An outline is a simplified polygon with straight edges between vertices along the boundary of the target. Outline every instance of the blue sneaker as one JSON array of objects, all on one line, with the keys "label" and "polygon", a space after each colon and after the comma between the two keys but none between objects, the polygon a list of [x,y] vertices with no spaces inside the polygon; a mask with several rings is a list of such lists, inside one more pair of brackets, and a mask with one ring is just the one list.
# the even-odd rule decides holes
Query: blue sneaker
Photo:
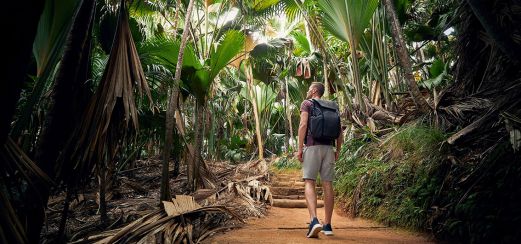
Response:
[{"label": "blue sneaker", "polygon": [[307,238],[318,238],[318,235],[322,229],[322,225],[321,225],[316,217],[314,217],[309,226],[309,230],[307,234]]},{"label": "blue sneaker", "polygon": [[323,228],[321,232],[325,234],[327,236],[333,236],[333,232],[332,229],[331,224],[327,224],[323,225]]}]

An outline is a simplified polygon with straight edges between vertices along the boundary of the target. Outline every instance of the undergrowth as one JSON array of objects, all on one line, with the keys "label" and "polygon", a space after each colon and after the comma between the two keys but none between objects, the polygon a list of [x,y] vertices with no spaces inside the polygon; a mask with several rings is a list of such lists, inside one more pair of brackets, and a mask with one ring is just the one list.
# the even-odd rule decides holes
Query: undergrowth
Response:
[{"label": "undergrowth", "polygon": [[284,155],[284,156],[277,158],[271,165],[272,170],[278,172],[298,171],[302,169],[302,166],[300,162],[295,158],[291,155]]},{"label": "undergrowth", "polygon": [[404,127],[380,141],[369,136],[349,141],[343,146],[341,156],[336,165],[337,180],[335,184],[335,189],[343,201],[346,209],[350,214],[371,218],[387,224],[407,227],[413,229],[424,229],[426,225],[426,211],[436,193],[439,182],[431,176],[442,154],[441,143],[447,136],[440,131],[424,126],[416,124]]},{"label": "undergrowth", "polygon": [[336,165],[337,179],[335,183],[335,189],[341,201],[341,206],[352,215],[374,219],[388,225],[404,227],[415,230],[429,231],[438,239],[467,243],[518,243],[521,238],[521,207],[521,164],[519,153],[514,153],[508,141],[504,140],[497,143],[495,147],[491,148],[484,159],[474,155],[485,155],[480,150],[469,156],[459,155],[460,160],[454,160],[453,155],[457,155],[458,151],[451,150],[444,142],[448,135],[436,129],[419,124],[411,124],[403,127],[381,139],[374,138],[368,134],[361,138],[348,140],[342,148],[341,156]]}]

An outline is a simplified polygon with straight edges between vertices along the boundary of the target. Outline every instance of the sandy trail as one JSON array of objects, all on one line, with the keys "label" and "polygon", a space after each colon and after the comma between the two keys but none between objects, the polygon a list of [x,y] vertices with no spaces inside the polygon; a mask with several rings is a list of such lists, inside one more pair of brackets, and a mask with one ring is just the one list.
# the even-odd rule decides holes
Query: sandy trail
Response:
[{"label": "sandy trail", "polygon": [[[244,228],[230,231],[210,238],[204,243],[435,243],[433,240],[421,235],[380,225],[373,222],[361,219],[352,219],[338,215],[335,210],[332,221],[333,223],[334,236],[327,236],[320,234],[318,239],[306,238],[307,226],[309,223],[308,211],[304,208],[282,208],[272,207],[268,212],[267,216],[263,218],[249,220]],[[324,217],[323,207],[317,210],[319,219],[321,222]]]}]

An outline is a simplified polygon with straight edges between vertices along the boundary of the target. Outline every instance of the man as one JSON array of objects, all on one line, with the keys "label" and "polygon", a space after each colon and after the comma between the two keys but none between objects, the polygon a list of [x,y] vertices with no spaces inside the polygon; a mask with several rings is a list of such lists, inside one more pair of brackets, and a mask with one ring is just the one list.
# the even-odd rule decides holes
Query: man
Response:
[{"label": "man", "polygon": [[[320,99],[324,92],[324,84],[317,82],[313,82],[310,86],[305,100],[301,103],[301,115],[298,133],[298,150],[297,154],[299,161],[303,163],[303,178],[305,182],[305,196],[308,209],[311,219],[307,236],[309,238],[317,238],[320,231],[327,235],[333,235],[331,221],[334,204],[334,195],[332,183],[334,179],[334,171],[335,161],[338,159],[343,138],[341,132],[336,141],[336,152],[334,149],[334,140],[328,141],[320,141],[314,140],[308,128],[308,120],[311,115],[313,103],[310,99]],[[319,172],[324,192],[325,214],[324,225],[321,225],[317,218],[316,212],[317,200],[315,189],[315,180]]]}]

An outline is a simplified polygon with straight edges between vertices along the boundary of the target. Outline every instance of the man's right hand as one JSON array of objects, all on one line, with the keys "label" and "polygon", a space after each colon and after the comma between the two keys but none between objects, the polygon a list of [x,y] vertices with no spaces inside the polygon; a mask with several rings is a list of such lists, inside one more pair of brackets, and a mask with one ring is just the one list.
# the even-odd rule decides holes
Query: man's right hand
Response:
[{"label": "man's right hand", "polygon": [[296,151],[296,155],[298,159],[302,164],[303,160],[303,150],[301,149],[299,149],[297,153]]}]

